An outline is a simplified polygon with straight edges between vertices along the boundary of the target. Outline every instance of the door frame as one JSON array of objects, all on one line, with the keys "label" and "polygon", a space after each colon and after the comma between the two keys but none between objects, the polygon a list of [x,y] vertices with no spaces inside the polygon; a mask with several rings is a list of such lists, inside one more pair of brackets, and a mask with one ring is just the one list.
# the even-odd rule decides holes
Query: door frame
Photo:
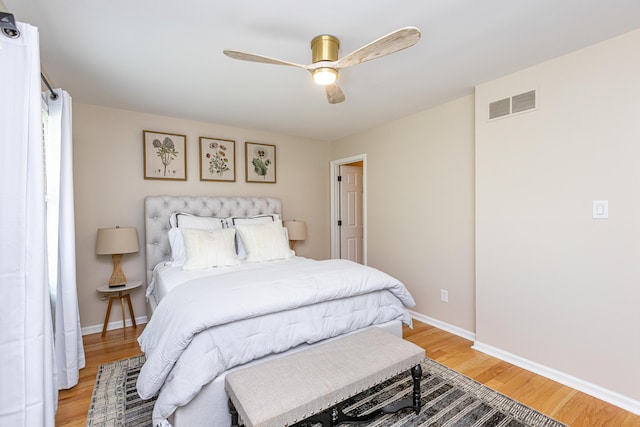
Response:
[{"label": "door frame", "polygon": [[337,178],[339,174],[339,166],[362,161],[363,175],[362,206],[363,235],[362,246],[362,260],[364,265],[367,265],[367,169],[366,154],[360,154],[349,157],[331,161],[330,173],[331,205],[331,259],[339,258],[340,249],[339,230],[337,223],[340,213],[340,205],[339,200],[340,194],[338,190],[338,183]]}]

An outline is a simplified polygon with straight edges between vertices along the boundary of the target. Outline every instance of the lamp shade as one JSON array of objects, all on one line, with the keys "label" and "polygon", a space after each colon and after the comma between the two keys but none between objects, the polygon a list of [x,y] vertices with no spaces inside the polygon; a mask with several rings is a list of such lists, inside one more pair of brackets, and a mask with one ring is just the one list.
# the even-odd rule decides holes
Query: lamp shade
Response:
[{"label": "lamp shade", "polygon": [[96,254],[100,255],[115,254],[121,254],[138,252],[139,248],[137,231],[135,227],[117,227],[113,228],[102,228],[98,229],[96,244]]},{"label": "lamp shade", "polygon": [[296,241],[301,241],[306,240],[307,236],[307,229],[305,221],[298,221],[292,220],[290,221],[284,221],[284,226],[287,228],[289,240]]}]

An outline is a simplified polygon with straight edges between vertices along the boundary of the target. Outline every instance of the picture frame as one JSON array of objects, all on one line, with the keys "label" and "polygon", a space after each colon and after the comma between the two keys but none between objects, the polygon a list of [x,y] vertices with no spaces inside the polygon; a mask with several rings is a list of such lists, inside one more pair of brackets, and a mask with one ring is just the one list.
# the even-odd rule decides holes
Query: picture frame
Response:
[{"label": "picture frame", "polygon": [[153,180],[170,180],[187,181],[186,135],[154,131],[147,130],[143,130],[144,175],[144,179]]},{"label": "picture frame", "polygon": [[200,167],[200,181],[207,181],[236,182],[236,172],[235,141],[226,139],[203,137],[199,137]]},{"label": "picture frame", "polygon": [[245,141],[245,174],[246,182],[257,183],[276,183],[276,146],[272,144],[267,144]]}]

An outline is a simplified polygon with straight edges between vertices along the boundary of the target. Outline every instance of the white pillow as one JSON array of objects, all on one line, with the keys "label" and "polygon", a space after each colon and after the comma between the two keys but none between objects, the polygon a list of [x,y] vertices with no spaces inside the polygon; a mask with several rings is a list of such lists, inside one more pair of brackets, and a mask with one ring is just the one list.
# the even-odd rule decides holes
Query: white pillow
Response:
[{"label": "white pillow", "polygon": [[168,231],[168,237],[171,249],[172,263],[176,266],[183,266],[186,261],[186,253],[182,234],[181,229],[174,227]]},{"label": "white pillow", "polygon": [[280,214],[267,214],[263,215],[259,215],[250,217],[229,217],[224,219],[228,227],[232,227],[238,225],[256,224],[267,223],[272,222],[280,218]]},{"label": "white pillow", "polygon": [[183,237],[186,255],[186,261],[183,266],[183,270],[189,270],[238,265],[240,262],[237,258],[235,251],[235,230],[231,229],[213,230],[190,229],[182,228],[181,230]]},{"label": "white pillow", "polygon": [[186,260],[186,255],[183,238],[180,228],[219,230],[224,228],[225,222],[223,218],[207,217],[201,217],[186,213],[178,212],[172,214],[170,218],[170,223],[172,227],[168,232],[169,243],[170,243],[173,265],[178,266],[183,266]]},{"label": "white pillow", "polygon": [[199,229],[220,230],[224,228],[224,219],[220,218],[203,216],[197,216],[186,213],[174,213],[170,219],[170,224],[174,227],[182,228]]},{"label": "white pillow", "polygon": [[294,252],[290,250],[288,241],[281,220],[278,219],[272,222],[260,224],[235,225],[247,253],[247,262],[258,262],[290,258],[294,256]]},{"label": "white pillow", "polygon": [[[264,214],[266,215],[261,215],[249,217],[231,217],[225,218],[224,222],[225,222],[227,227],[233,228],[237,225],[259,224],[268,223],[278,220],[281,216],[278,214]],[[236,249],[239,259],[243,260],[247,258],[247,253],[240,236],[236,233]]]}]

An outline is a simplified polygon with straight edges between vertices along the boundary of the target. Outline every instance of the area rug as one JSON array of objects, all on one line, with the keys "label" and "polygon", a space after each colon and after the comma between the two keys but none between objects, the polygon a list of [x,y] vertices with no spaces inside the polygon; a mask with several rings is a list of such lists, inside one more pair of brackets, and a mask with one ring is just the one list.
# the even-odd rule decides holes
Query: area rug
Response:
[{"label": "area rug", "polygon": [[[428,358],[422,365],[424,375],[421,381],[422,409],[418,416],[411,410],[404,410],[396,414],[386,415],[368,423],[357,424],[358,426],[385,427],[449,426],[456,427],[567,427],[562,424],[532,409]],[[141,367],[144,362],[144,356],[139,356],[99,366],[87,420],[87,427],[152,427],[151,416],[154,400],[141,400],[136,391],[136,381]],[[369,412],[410,394],[413,386],[411,376],[407,372],[384,382],[348,400],[343,409],[346,413],[357,415]]]},{"label": "area rug", "polygon": [[151,415],[155,399],[142,400],[136,392],[136,381],[146,357],[142,355],[99,366],[87,419],[87,427],[152,427]]}]

